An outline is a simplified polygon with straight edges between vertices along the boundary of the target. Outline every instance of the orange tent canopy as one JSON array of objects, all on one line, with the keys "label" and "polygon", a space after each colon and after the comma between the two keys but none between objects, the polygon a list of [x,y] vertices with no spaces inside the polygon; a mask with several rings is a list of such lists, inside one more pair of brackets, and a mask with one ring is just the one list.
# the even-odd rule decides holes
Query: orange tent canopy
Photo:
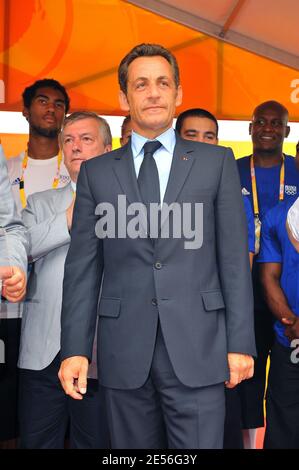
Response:
[{"label": "orange tent canopy", "polygon": [[[37,79],[48,77],[57,79],[66,86],[71,97],[71,110],[85,109],[92,110],[104,115],[122,115],[118,102],[117,67],[123,56],[135,45],[142,42],[153,42],[162,44],[174,52],[179,62],[184,95],[183,104],[178,111],[195,106],[207,108],[220,119],[249,119],[255,106],[266,99],[277,99],[289,109],[291,119],[299,121],[299,67],[282,64],[224,42],[183,25],[159,15],[120,0],[0,0],[0,20],[3,25],[0,31],[0,110],[22,110],[21,96],[23,89]],[[296,19],[299,15],[299,3],[293,2],[297,12],[291,13]],[[153,5],[168,2],[142,2]],[[285,0],[283,11],[287,10],[286,4],[291,0]],[[186,7],[197,2],[188,1]],[[208,4],[220,4],[212,0]]]}]

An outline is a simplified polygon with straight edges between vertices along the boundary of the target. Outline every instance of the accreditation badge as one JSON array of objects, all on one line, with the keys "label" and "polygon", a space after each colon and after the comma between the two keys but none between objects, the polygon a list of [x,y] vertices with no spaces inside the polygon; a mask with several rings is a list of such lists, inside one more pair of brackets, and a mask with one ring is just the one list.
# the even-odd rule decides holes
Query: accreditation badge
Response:
[{"label": "accreditation badge", "polygon": [[254,219],[255,229],[255,254],[258,254],[260,249],[260,244],[261,226],[261,222],[258,215],[255,215]]}]

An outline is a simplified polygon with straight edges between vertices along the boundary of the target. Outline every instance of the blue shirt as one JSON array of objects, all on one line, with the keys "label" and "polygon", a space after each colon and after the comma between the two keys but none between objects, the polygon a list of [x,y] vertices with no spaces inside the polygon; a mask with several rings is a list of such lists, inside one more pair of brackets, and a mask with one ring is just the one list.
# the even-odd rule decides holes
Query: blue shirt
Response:
[{"label": "blue shirt", "polygon": [[[278,263],[282,264],[282,270],[280,284],[288,302],[290,308],[296,316],[299,316],[299,255],[293,246],[289,239],[286,228],[286,222],[288,209],[292,206],[296,198],[294,197],[280,203],[268,212],[263,221],[262,227],[261,248],[258,262]],[[287,347],[290,346],[290,342],[284,334],[285,326],[277,320],[275,323],[274,328],[277,339],[281,344]]]},{"label": "blue shirt", "polygon": [[[255,166],[255,171],[257,188],[260,220],[263,221],[263,219],[268,210],[278,204],[279,200],[280,172],[281,166],[280,164],[273,167],[265,168]],[[285,179],[284,200],[299,194],[299,173],[295,165],[295,160],[292,156],[285,155]],[[242,194],[248,196],[253,209],[252,186],[250,170],[250,155],[237,160],[237,164],[241,182]]]},{"label": "blue shirt", "polygon": [[[160,142],[163,145],[154,153],[154,157],[157,167],[159,176],[160,188],[160,201],[163,202],[164,197],[169,177],[172,162],[173,154],[176,142],[175,132],[173,128],[169,128],[168,130],[154,139]],[[136,177],[138,178],[140,168],[144,155],[143,145],[150,140],[132,131],[131,140],[131,146],[133,155],[134,165],[136,173]]]},{"label": "blue shirt", "polygon": [[249,200],[247,196],[243,196],[243,198],[245,209],[246,216],[247,220],[248,234],[248,242],[249,252],[255,253],[255,232],[254,217],[252,208]]}]

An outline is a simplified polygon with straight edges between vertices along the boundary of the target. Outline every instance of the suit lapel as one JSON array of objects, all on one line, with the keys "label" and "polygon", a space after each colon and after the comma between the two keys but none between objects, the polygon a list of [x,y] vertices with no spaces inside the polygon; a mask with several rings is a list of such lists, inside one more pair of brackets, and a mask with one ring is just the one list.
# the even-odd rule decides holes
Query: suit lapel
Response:
[{"label": "suit lapel", "polygon": [[[115,173],[123,192],[126,196],[129,203],[142,203],[142,201],[138,186],[131,147],[129,140],[129,143],[119,150],[119,152],[115,155],[113,168]],[[147,219],[140,214],[140,219],[141,223],[147,232]]]},{"label": "suit lapel", "polygon": [[[176,135],[176,143],[169,178],[163,202],[169,205],[176,200],[189,174],[194,162],[193,150],[190,140],[186,146],[186,142]],[[118,150],[118,152],[114,158],[114,163],[113,167],[115,174],[124,193],[130,203],[138,202],[143,203],[139,192],[130,143]],[[161,229],[168,216],[168,211],[163,211],[162,207],[161,222]]]},{"label": "suit lapel", "polygon": [[131,147],[129,143],[119,150],[117,154],[115,155],[113,169],[115,173],[121,187],[129,202],[131,203],[138,202],[142,202],[138,187],[136,175]]},{"label": "suit lapel", "polygon": [[[194,162],[193,150],[189,141],[187,146],[185,141],[176,134],[176,144],[173,157],[170,173],[166,190],[163,203],[169,205],[174,202],[175,202],[187,178],[192,167]],[[162,209],[161,222],[161,228],[166,220],[169,212]]]}]

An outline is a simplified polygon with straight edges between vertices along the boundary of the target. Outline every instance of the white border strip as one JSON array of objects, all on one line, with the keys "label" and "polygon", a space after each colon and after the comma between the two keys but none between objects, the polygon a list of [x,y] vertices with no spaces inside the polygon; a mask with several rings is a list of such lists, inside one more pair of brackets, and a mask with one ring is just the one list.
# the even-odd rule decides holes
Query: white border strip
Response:
[{"label": "white border strip", "polygon": [[200,17],[188,12],[184,8],[180,9],[168,3],[158,0],[125,0],[129,3],[147,10],[195,30],[237,46],[288,66],[298,70],[299,66],[299,56],[277,48],[262,42],[236,32],[232,30],[228,30],[224,37],[221,35],[222,29],[222,25],[210,21],[204,18]]},{"label": "white border strip", "polygon": [[[224,120],[219,120],[219,140],[226,141],[250,141],[249,130],[249,125],[250,121]],[[20,112],[0,112],[0,134],[28,134],[28,125],[26,120]],[[113,137],[120,137],[120,131],[124,116],[103,116],[109,123]],[[297,143],[299,139],[299,122],[290,122],[291,131],[289,135],[285,142],[293,142]]]}]

